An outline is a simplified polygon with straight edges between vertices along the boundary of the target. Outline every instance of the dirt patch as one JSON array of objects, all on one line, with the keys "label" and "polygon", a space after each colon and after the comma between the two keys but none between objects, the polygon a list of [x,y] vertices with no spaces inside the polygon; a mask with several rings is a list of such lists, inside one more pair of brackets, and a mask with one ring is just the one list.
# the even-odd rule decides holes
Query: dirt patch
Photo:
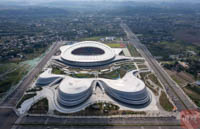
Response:
[{"label": "dirt patch", "polygon": [[188,73],[184,72],[179,72],[168,70],[165,69],[170,76],[171,76],[174,81],[175,81],[182,87],[188,84],[189,83],[191,83],[195,81],[193,77],[193,76]]},{"label": "dirt patch", "polygon": [[[196,88],[193,87],[193,88],[192,87],[185,87],[185,88],[183,88],[185,93],[192,99],[192,100],[198,107],[200,107],[200,95],[199,95],[199,92],[197,90],[199,89],[196,90]],[[194,89],[193,88],[194,88]]]}]

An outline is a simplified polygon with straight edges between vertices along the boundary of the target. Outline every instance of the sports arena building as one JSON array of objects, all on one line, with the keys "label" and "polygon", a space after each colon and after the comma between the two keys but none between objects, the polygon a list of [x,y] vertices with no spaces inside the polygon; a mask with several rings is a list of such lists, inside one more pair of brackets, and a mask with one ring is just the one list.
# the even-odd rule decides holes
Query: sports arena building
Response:
[{"label": "sports arena building", "polygon": [[37,81],[38,86],[42,86],[46,85],[47,86],[53,83],[58,83],[56,82],[60,81],[62,82],[58,84],[59,86],[57,92],[57,100],[60,105],[67,107],[71,107],[79,105],[87,101],[87,100],[92,94],[95,90],[97,86],[100,86],[100,90],[101,88],[105,94],[106,92],[110,97],[123,103],[134,105],[145,105],[151,101],[151,96],[143,81],[134,76],[135,70],[128,72],[123,78],[119,79],[111,80],[113,79],[97,78],[76,78],[68,76],[52,74],[51,71],[52,70],[48,70],[46,71],[40,75]]},{"label": "sports arena building", "polygon": [[[38,85],[49,85],[56,82],[60,81],[56,90],[56,100],[61,106],[66,107],[70,107],[71,108],[80,105],[88,100],[95,90],[98,85],[101,90],[109,96],[114,100],[125,104],[134,105],[145,105],[151,101],[151,95],[148,89],[143,82],[134,75],[135,70],[129,72],[122,78],[111,80],[113,79],[97,78],[77,78],[69,76],[52,74],[51,70],[47,70],[47,71],[41,74],[38,79],[36,83]],[[113,49],[106,45],[98,42],[90,41],[86,41],[71,45],[67,45],[60,48],[61,52],[60,56],[53,58],[55,60],[64,63],[62,64],[70,65],[78,67],[84,67],[99,66],[109,64],[116,61],[126,60],[131,58],[123,56],[118,56],[121,51],[120,49]]]},{"label": "sports arena building", "polygon": [[118,61],[130,59],[130,57],[119,56],[119,53],[122,52],[122,49],[114,49],[102,43],[97,42],[93,41],[86,41],[82,42],[76,43],[72,45],[67,45],[60,48],[61,51],[61,55],[60,56],[55,58],[55,60],[56,60],[63,63],[67,65],[81,67],[92,67],[105,65]]},{"label": "sports arena building", "polygon": [[103,91],[113,98],[123,103],[134,105],[144,105],[151,101],[151,97],[144,83],[133,75],[133,71],[126,73],[126,75],[121,79],[113,80],[100,78],[96,79],[95,78],[91,79],[82,79],[78,78],[66,77],[61,83],[58,90],[58,102],[63,105],[69,107],[78,105],[82,103],[88,99],[94,90],[98,83]]}]

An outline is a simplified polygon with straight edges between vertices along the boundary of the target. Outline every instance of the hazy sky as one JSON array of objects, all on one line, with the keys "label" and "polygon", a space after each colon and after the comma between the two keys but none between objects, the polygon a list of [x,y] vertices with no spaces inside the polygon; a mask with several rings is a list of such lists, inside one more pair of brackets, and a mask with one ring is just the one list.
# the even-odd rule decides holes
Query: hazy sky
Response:
[{"label": "hazy sky", "polygon": [[200,0],[0,0],[0,2],[15,2],[15,3],[17,2],[27,4],[33,4],[44,3],[53,2],[57,1],[56,2],[60,1],[64,2],[62,1],[133,1],[148,2],[152,1],[157,2],[155,1],[159,2],[157,1],[161,2],[159,1],[164,2],[191,2],[189,3],[196,2],[200,2]]},{"label": "hazy sky", "polygon": [[195,1],[199,1],[197,0],[0,0],[1,1],[6,1],[21,2],[31,2],[36,3],[41,2],[45,2],[60,1],[147,1],[145,2],[150,1],[189,1],[187,2]]}]

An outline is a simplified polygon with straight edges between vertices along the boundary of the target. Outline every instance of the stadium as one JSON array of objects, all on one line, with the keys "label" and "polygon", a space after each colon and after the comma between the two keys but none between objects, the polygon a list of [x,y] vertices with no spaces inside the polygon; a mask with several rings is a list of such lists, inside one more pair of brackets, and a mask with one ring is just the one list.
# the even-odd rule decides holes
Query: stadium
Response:
[{"label": "stadium", "polygon": [[121,51],[122,53],[122,49],[114,49],[102,43],[97,42],[93,41],[85,41],[83,42],[76,43],[72,45],[67,45],[60,48],[61,51],[61,55],[59,57],[55,58],[57,62],[58,61],[61,62],[67,65],[79,67],[92,67],[105,65],[110,64],[117,61],[126,60],[131,58],[122,57],[118,56]]},{"label": "stadium", "polygon": [[[103,94],[105,93],[107,97],[104,101],[111,100],[114,102],[124,104],[126,105],[139,106],[143,107],[151,102],[152,98],[151,93],[145,85],[143,81],[142,81],[136,77],[135,72],[139,72],[137,70],[133,70],[127,71],[123,77],[114,79],[110,79],[98,76],[87,78],[80,78],[73,75],[67,75],[53,74],[52,69],[48,69],[43,73],[41,74],[36,82],[36,85],[41,86],[49,86],[53,84],[58,86],[55,92],[55,102],[59,105],[65,109],[72,109],[84,105],[88,103],[92,104],[94,102],[99,101],[98,98],[94,100],[94,97],[96,93],[96,89],[100,88],[101,92],[98,92],[98,94],[102,92]],[[110,64],[114,62],[126,60],[133,61],[134,63],[134,57],[119,56],[123,49],[119,48],[111,48],[105,44],[93,41],[85,41],[69,45],[65,45],[60,48],[61,53],[53,58],[54,62],[53,62],[55,66],[59,67],[65,69],[65,66],[74,66],[86,70],[83,68],[98,66],[102,66]],[[67,73],[69,74],[71,71],[68,70]],[[62,63],[61,67],[58,64]]]}]

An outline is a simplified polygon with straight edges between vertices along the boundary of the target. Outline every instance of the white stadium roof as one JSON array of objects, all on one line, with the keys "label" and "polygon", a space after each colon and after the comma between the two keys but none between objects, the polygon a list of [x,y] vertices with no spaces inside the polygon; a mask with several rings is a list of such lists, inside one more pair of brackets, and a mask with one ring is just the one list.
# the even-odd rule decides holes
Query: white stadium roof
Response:
[{"label": "white stadium roof", "polygon": [[108,79],[102,79],[104,78],[100,79],[107,83],[110,87],[116,90],[124,92],[136,92],[141,91],[146,87],[144,83],[139,79],[133,75],[133,71],[126,73],[126,75],[121,79],[114,80]]},{"label": "white stadium roof", "polygon": [[93,80],[91,79],[82,79],[74,78],[67,76],[65,78],[61,83],[59,87],[59,88],[63,93],[70,94],[75,94],[80,93],[86,91],[89,87],[90,89],[91,84]]},{"label": "white stadium roof", "polygon": [[[82,62],[86,63],[91,62],[99,62],[113,59],[115,56],[115,52],[108,46],[104,44],[98,42],[92,41],[85,41],[83,42],[77,43],[68,47],[62,48],[62,53],[61,55],[62,59],[73,62]],[[85,47],[91,47],[100,49],[104,51],[104,53],[103,54],[95,55],[78,55],[72,54],[73,51],[80,48],[84,48]]]},{"label": "white stadium roof", "polygon": [[[138,92],[144,90],[146,86],[145,85],[142,81],[133,75],[133,71],[131,71],[127,73],[126,74],[122,79],[118,79],[114,80],[110,79],[98,78],[98,80],[102,80],[103,81],[107,84],[112,88],[119,91],[124,92],[130,93]],[[91,85],[91,83],[95,80],[97,79],[93,78],[75,78],[67,76],[66,76],[64,80],[61,83],[59,87],[62,92],[64,93],[71,94],[75,94],[80,93],[87,90]]]}]

